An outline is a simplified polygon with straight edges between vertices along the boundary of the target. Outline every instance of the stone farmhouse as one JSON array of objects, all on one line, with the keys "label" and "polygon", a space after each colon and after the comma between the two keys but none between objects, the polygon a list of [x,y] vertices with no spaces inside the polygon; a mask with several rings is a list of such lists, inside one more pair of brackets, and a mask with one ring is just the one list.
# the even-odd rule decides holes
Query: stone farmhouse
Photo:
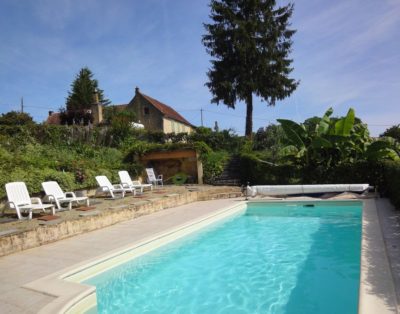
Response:
[{"label": "stone farmhouse", "polygon": [[134,111],[139,122],[139,123],[143,124],[145,129],[152,130],[161,131],[165,133],[191,133],[194,129],[193,125],[171,107],[155,99],[140,92],[139,88],[135,87],[135,95],[128,105],[118,105],[118,110],[130,109]]},{"label": "stone farmhouse", "polygon": [[[161,131],[165,133],[190,133],[194,130],[195,126],[193,125],[171,107],[151,97],[144,94],[136,86],[135,91],[135,95],[131,101],[127,104],[115,105],[117,111],[130,110],[134,111],[137,119],[140,124],[143,124],[144,128],[148,130]],[[98,104],[94,104],[91,109],[91,112],[93,116],[93,123],[98,124],[103,122],[103,110],[102,106]],[[49,112],[49,116],[46,123],[51,124],[60,124],[59,113]]]}]

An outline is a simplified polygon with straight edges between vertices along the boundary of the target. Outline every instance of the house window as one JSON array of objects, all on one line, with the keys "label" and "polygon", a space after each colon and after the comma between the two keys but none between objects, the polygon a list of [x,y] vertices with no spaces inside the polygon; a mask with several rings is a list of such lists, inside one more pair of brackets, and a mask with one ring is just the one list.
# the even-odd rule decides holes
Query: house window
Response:
[{"label": "house window", "polygon": [[149,108],[147,107],[144,108],[144,113],[145,115],[149,115],[150,111],[149,113]]}]

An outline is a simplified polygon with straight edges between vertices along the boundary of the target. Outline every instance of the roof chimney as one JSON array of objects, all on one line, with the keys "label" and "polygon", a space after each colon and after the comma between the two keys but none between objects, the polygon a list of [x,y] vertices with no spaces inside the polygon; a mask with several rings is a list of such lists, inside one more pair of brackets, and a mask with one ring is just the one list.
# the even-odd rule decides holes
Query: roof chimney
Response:
[{"label": "roof chimney", "polygon": [[135,95],[139,93],[139,87],[136,87],[135,90]]},{"label": "roof chimney", "polygon": [[53,111],[49,111],[48,114],[50,117],[53,113]]},{"label": "roof chimney", "polygon": [[92,99],[93,103],[94,104],[98,104],[99,102],[99,96],[97,88],[95,88],[93,92],[93,96],[92,94],[93,100]]}]

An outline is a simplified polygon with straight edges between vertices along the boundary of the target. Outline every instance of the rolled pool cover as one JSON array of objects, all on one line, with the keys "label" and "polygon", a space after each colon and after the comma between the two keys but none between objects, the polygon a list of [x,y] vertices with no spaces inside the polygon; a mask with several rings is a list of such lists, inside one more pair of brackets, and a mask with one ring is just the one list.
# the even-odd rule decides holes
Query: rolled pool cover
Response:
[{"label": "rolled pool cover", "polygon": [[363,192],[369,189],[369,184],[324,184],[320,185],[260,185],[248,187],[248,196],[265,195],[267,196],[276,195],[307,194],[320,193],[329,193],[333,192],[337,193],[346,192]]}]

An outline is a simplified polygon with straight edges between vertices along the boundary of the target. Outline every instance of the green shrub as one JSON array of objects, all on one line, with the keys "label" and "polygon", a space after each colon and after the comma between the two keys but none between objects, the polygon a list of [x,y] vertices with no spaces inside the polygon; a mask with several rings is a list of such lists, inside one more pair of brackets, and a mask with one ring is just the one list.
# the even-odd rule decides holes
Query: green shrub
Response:
[{"label": "green shrub", "polygon": [[384,196],[388,197],[396,208],[396,209],[400,210],[400,161],[386,161],[382,164],[384,164],[384,178],[382,186],[380,188]]},{"label": "green shrub", "polygon": [[299,169],[292,165],[275,165],[267,163],[263,159],[263,155],[254,153],[244,153],[240,155],[241,180],[243,184],[247,184],[248,181],[250,185],[263,184],[267,185],[284,184],[296,184],[301,181],[299,173]]},{"label": "green shrub", "polygon": [[212,183],[216,177],[218,177],[223,171],[225,166],[229,160],[229,154],[224,151],[219,151],[215,152],[211,151],[208,153],[201,155],[201,159],[203,164],[203,169],[204,181],[207,183]]}]

